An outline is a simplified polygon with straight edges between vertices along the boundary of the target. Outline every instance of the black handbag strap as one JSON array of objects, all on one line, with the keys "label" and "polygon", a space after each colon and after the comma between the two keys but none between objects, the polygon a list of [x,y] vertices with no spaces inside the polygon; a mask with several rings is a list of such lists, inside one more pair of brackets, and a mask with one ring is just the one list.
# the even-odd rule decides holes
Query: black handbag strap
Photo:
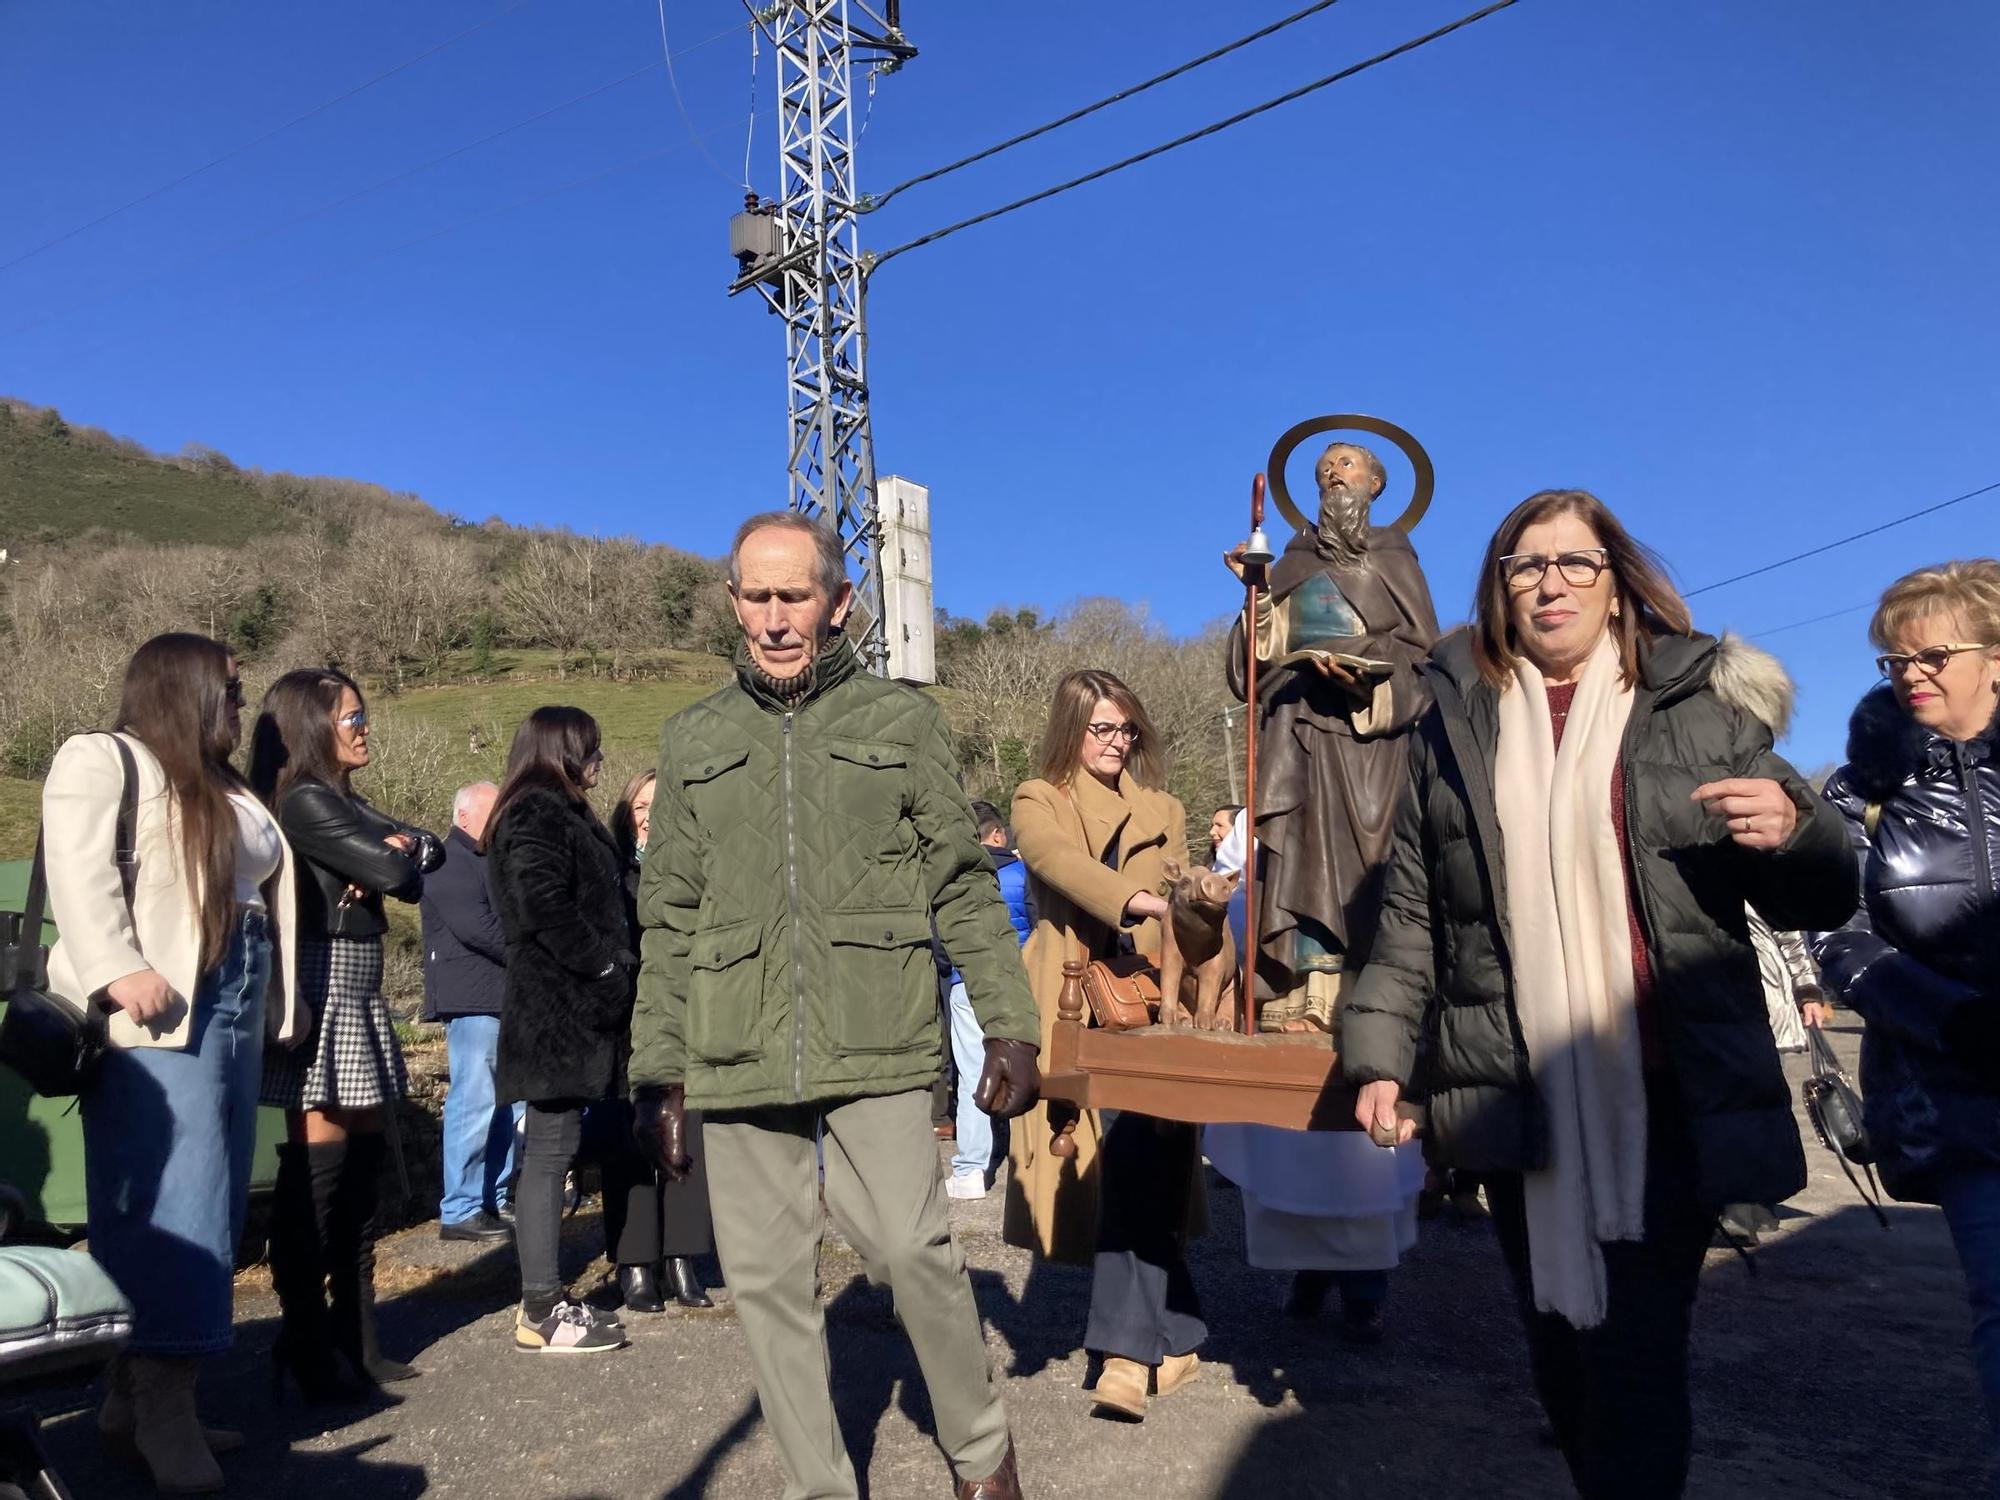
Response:
[{"label": "black handbag strap", "polygon": [[[132,752],[122,736],[110,731],[95,731],[110,736],[121,761],[122,782],[120,802],[116,825],[114,855],[128,912],[132,909],[136,880],[137,767]],[[47,900],[45,828],[39,829],[20,930],[20,950],[25,955],[39,954]],[[39,961],[16,965],[15,989],[35,987],[44,982]]]}]

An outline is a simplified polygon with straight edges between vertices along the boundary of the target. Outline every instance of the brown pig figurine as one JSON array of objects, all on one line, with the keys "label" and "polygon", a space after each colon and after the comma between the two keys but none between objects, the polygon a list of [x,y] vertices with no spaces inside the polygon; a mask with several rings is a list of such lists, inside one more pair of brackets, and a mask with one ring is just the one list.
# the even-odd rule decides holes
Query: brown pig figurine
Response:
[{"label": "brown pig figurine", "polygon": [[1198,1030],[1229,1030],[1234,1024],[1236,982],[1234,945],[1226,924],[1227,905],[1239,882],[1238,874],[1223,875],[1207,868],[1185,869],[1171,858],[1163,864],[1170,914],[1163,926],[1160,1024],[1170,1027],[1191,1023]]}]

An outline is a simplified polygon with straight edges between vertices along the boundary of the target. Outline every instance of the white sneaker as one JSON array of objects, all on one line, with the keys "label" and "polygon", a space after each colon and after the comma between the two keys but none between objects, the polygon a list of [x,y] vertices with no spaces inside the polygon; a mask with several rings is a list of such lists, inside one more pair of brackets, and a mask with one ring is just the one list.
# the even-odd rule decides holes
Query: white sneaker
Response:
[{"label": "white sneaker", "polygon": [[956,1200],[981,1200],[987,1195],[988,1189],[983,1174],[974,1173],[970,1174],[953,1174],[948,1178],[946,1188],[949,1197]]}]

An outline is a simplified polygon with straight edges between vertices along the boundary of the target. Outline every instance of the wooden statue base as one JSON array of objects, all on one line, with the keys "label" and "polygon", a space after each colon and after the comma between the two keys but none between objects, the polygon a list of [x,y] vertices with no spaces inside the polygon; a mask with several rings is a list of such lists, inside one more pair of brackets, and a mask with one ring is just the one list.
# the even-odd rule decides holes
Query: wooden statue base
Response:
[{"label": "wooden statue base", "polygon": [[1299,1130],[1355,1129],[1355,1094],[1341,1079],[1331,1037],[1321,1033],[1247,1035],[1155,1026],[1129,1031],[1109,1031],[1059,1019],[1043,1071],[1042,1095],[1094,1109],[1128,1109],[1162,1118],[1197,1123],[1254,1123]]}]

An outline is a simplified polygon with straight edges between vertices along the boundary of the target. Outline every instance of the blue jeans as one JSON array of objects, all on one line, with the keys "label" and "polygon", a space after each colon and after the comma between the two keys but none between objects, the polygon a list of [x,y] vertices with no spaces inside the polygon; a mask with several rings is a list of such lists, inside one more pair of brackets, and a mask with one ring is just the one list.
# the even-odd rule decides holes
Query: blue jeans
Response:
[{"label": "blue jeans", "polygon": [[265,998],[273,953],[263,912],[242,913],[220,966],[202,979],[192,1002],[191,1036],[185,1048],[113,1048],[82,1101],[90,1251],[134,1305],[132,1352],[153,1355],[199,1355],[227,1349],[233,1340],[233,1270],[245,1218],[264,1048]]},{"label": "blue jeans", "polygon": [[514,1162],[517,1124],[524,1106],[517,1104],[503,1111],[495,1106],[495,1075],[500,1021],[497,1016],[455,1016],[446,1021],[449,1085],[443,1109],[441,1223],[454,1224],[506,1206]]},{"label": "blue jeans", "polygon": [[1966,1276],[1973,1319],[1972,1339],[1973,1355],[1989,1416],[1989,1450],[1996,1468],[1995,1493],[2000,1493],[2000,1167],[1970,1166],[1939,1174],[1936,1184],[1938,1197]]},{"label": "blue jeans", "polygon": [[984,1034],[974,1014],[963,982],[950,986],[948,1006],[951,1045],[958,1078],[956,1113],[956,1147],[952,1161],[953,1175],[986,1177],[991,1168],[994,1147],[993,1120],[975,1103],[973,1095],[985,1065]]}]

